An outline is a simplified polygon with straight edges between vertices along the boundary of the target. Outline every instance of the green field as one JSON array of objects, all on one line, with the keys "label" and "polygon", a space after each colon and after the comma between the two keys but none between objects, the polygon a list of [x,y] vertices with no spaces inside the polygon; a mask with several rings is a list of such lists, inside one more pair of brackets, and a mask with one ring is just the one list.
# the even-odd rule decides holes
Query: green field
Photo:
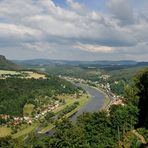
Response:
[{"label": "green field", "polygon": [[12,131],[10,128],[4,127],[0,127],[0,138],[8,136],[12,136],[13,139],[14,137],[14,139],[22,137],[28,134],[34,130],[36,129],[34,128],[36,128],[40,125],[37,123],[36,123],[32,124],[33,125],[26,127],[28,128],[24,128],[24,129],[19,131],[15,134],[11,134],[11,130]]},{"label": "green field", "polygon": [[11,129],[6,127],[0,127],[0,138],[3,137],[5,137],[11,135]]},{"label": "green field", "polygon": [[15,134],[12,135],[12,136],[14,139],[22,137],[28,134],[37,128],[39,125],[38,123],[36,123],[32,124],[33,125],[26,127],[28,128],[24,128],[24,129],[20,131]]},{"label": "green field", "polygon": [[82,95],[84,96],[81,96],[79,100],[78,99],[79,104],[77,108],[73,110],[64,116],[65,118],[69,118],[71,116],[76,112],[82,107],[89,101],[90,97],[87,97],[87,95]]},{"label": "green field", "polygon": [[31,116],[34,109],[34,105],[32,104],[26,104],[23,109],[23,112],[24,116]]},{"label": "green field", "polygon": [[73,96],[67,95],[61,95],[57,97],[60,99],[64,99],[65,100],[65,104],[59,107],[53,111],[56,115],[58,113],[65,108],[66,106],[70,106],[71,105],[76,101],[74,97],[73,99]]}]

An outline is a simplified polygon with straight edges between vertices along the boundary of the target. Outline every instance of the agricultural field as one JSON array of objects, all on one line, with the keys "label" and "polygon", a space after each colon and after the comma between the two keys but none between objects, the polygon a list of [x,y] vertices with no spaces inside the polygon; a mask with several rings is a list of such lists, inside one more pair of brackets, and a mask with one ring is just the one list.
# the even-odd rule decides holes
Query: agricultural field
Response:
[{"label": "agricultural field", "polygon": [[46,79],[46,75],[44,74],[42,74],[30,71],[25,71],[23,72],[27,74],[26,78],[28,79],[32,78],[37,79],[43,78],[41,79]]},{"label": "agricultural field", "polygon": [[0,70],[0,75],[7,74],[16,75],[20,74],[20,72],[14,71],[4,70]]},{"label": "agricultural field", "polygon": [[45,74],[41,74],[36,72],[30,71],[16,71],[4,70],[0,70],[0,79],[3,79],[11,77],[19,78],[32,79],[30,78],[38,79],[43,78],[41,79],[46,79],[46,75]]},{"label": "agricultural field", "polygon": [[11,133],[11,129],[6,127],[0,127],[0,138],[3,137],[9,136]]}]

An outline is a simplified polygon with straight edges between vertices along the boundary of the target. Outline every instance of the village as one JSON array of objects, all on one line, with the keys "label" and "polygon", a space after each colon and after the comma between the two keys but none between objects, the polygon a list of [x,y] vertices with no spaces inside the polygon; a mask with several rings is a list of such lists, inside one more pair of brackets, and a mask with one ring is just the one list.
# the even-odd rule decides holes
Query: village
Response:
[{"label": "village", "polygon": [[0,116],[0,120],[3,120],[5,126],[10,127],[15,127],[23,125],[21,124],[26,124],[30,125],[35,122],[36,122],[40,119],[43,119],[47,114],[47,113],[51,112],[55,110],[62,105],[64,104],[59,101],[57,99],[54,103],[50,104],[49,104],[45,107],[43,108],[46,108],[41,111],[39,112],[41,113],[37,113],[32,116],[26,116],[20,117],[12,116],[4,114],[1,114]]},{"label": "village", "polygon": [[[110,106],[115,105],[124,105],[124,97],[120,95],[117,95],[112,92],[111,91],[110,85],[109,83],[103,84],[102,84],[97,81],[93,82],[89,80],[85,80],[80,78],[69,77],[65,76],[67,77],[58,76],[61,77],[67,80],[72,82],[85,84],[91,86],[95,87],[102,91],[110,97],[110,101],[108,105],[106,107],[107,111],[108,110]],[[111,76],[109,75],[102,75],[99,77],[100,79],[109,80],[107,79]],[[118,83],[116,80],[114,83]]]}]

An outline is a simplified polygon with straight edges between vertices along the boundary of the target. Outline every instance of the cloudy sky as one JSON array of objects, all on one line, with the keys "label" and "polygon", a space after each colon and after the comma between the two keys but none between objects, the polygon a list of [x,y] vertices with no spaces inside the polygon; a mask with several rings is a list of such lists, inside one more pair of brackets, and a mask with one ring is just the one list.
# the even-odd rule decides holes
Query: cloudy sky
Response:
[{"label": "cloudy sky", "polygon": [[38,58],[57,59],[80,60],[129,60],[148,61],[148,0],[0,0],[0,53],[10,59],[31,59]]}]

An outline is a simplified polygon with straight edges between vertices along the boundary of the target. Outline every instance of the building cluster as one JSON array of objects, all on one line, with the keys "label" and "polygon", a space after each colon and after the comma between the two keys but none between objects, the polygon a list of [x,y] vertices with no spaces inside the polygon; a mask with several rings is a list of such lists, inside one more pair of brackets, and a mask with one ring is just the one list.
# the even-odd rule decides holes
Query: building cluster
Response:
[{"label": "building cluster", "polygon": [[112,101],[112,105],[120,105],[124,106],[125,105],[122,98],[117,98]]},{"label": "building cluster", "polygon": [[0,118],[6,121],[8,126],[9,125],[15,126],[19,125],[23,123],[32,124],[32,118],[30,117],[24,117],[26,116],[22,117],[17,117],[4,114],[2,114],[1,116],[0,114]]},{"label": "building cluster", "polygon": [[98,78],[105,80],[108,80],[110,77],[110,75],[102,75]]},{"label": "building cluster", "polygon": [[35,119],[39,119],[41,117],[46,115],[47,113],[52,111],[56,109],[60,106],[61,103],[57,100],[58,101],[56,101],[52,104],[48,104],[47,108],[43,111],[40,113],[35,115]]},{"label": "building cluster", "polygon": [[[123,101],[123,97],[119,96],[117,96],[111,92],[111,87],[109,83],[104,84],[100,83],[97,81],[93,82],[89,80],[80,79],[80,78],[67,77],[63,77],[64,79],[74,82],[82,83],[87,84],[92,84],[94,87],[94,85],[98,88],[99,88],[103,91],[111,98],[111,102],[108,104],[107,109],[111,106],[114,105],[125,105]],[[101,75],[99,78],[106,80],[108,80],[110,76],[111,75]],[[115,83],[118,83],[116,80]]]},{"label": "building cluster", "polygon": [[4,120],[9,120],[10,119],[10,115],[2,114],[1,113],[0,118]]},{"label": "building cluster", "polygon": [[24,123],[30,125],[34,122],[33,121],[38,119],[46,115],[47,113],[56,109],[60,106],[60,102],[58,100],[56,101],[52,104],[48,104],[48,105],[45,110],[41,111],[41,113],[37,114],[33,117],[26,116],[20,117],[12,116],[4,114],[0,115],[0,118],[6,121],[8,126],[9,125],[16,127],[14,126],[20,125]]}]

